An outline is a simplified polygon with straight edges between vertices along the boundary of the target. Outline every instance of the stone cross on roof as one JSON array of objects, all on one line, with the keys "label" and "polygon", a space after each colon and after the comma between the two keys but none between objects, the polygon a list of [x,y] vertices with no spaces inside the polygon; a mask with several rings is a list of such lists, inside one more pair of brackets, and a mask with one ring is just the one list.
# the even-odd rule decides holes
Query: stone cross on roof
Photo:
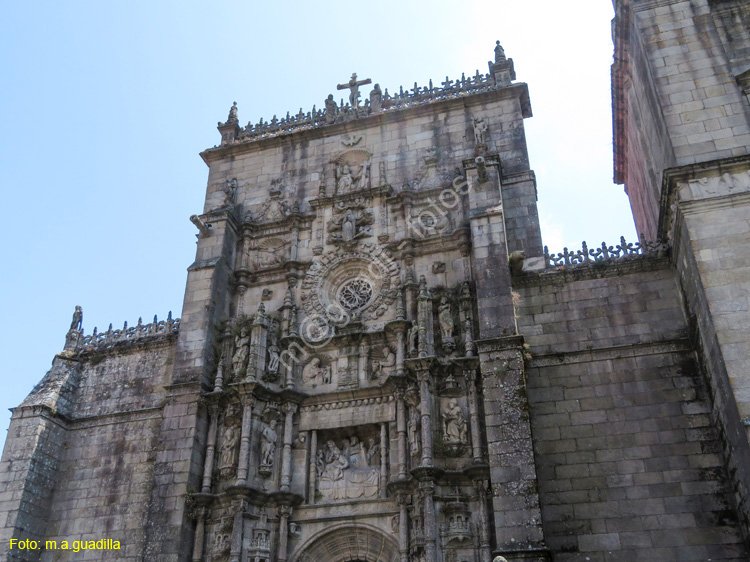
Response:
[{"label": "stone cross on roof", "polygon": [[369,78],[361,81],[357,81],[357,74],[353,73],[351,78],[347,84],[340,84],[337,86],[337,90],[350,89],[349,101],[351,107],[356,109],[359,105],[359,86],[369,84],[372,82]]}]

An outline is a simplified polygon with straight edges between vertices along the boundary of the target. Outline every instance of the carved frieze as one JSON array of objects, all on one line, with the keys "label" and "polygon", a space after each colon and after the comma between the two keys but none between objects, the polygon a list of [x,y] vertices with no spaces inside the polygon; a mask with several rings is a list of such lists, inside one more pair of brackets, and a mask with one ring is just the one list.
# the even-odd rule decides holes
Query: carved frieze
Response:
[{"label": "carved frieze", "polygon": [[684,181],[678,182],[677,187],[680,201],[684,201],[708,198],[742,192],[750,190],[750,170],[732,173],[725,173],[719,176],[694,178]]}]

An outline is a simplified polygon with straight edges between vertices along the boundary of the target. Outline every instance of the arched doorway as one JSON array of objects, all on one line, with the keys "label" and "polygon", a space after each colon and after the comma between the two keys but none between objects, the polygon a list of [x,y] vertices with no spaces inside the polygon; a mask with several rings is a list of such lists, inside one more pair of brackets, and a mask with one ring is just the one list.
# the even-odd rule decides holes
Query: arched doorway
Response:
[{"label": "arched doorway", "polygon": [[313,537],[304,544],[292,555],[290,562],[398,562],[399,558],[398,545],[396,541],[377,528],[360,524],[342,524],[326,530]]}]

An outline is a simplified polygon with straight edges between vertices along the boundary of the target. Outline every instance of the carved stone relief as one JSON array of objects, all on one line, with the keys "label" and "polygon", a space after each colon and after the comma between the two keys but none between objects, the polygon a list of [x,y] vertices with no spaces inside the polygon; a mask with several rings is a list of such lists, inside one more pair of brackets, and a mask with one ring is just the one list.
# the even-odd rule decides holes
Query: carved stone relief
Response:
[{"label": "carved stone relief", "polygon": [[696,178],[677,183],[677,188],[680,200],[692,200],[713,197],[746,191],[750,190],[750,170],[746,171],[733,173],[725,173],[720,176]]},{"label": "carved stone relief", "polygon": [[334,160],[335,166],[335,191],[336,195],[342,195],[371,187],[371,155],[366,149],[353,149],[342,154]]},{"label": "carved stone relief", "polygon": [[367,320],[381,317],[395,298],[400,285],[399,268],[397,264],[383,248],[372,244],[364,244],[356,250],[346,251],[340,248],[336,253],[320,256],[308,270],[302,284],[302,296],[303,306],[310,324],[310,319],[317,319],[330,324],[332,310],[339,312],[339,316],[345,313]]},{"label": "carved stone relief", "polygon": [[328,385],[332,383],[332,368],[334,365],[329,357],[325,356],[313,356],[304,366],[302,370],[302,384],[315,387],[319,385]]},{"label": "carved stone relief", "polygon": [[263,240],[258,244],[255,264],[258,269],[268,268],[283,263],[286,259],[286,248],[287,242],[279,238],[268,238]]},{"label": "carved stone relief", "polygon": [[396,356],[393,350],[388,345],[384,345],[378,353],[374,354],[371,360],[370,379],[376,380],[387,376],[392,373],[396,363]]},{"label": "carved stone relief", "polygon": [[333,216],[328,223],[327,229],[330,235],[327,241],[330,244],[342,244],[348,247],[354,246],[359,239],[373,235],[371,226],[374,222],[373,212],[368,209],[370,202],[362,197],[349,202],[340,201],[337,205]]},{"label": "carved stone relief", "polygon": [[340,447],[334,439],[329,439],[322,448],[317,451],[316,460],[316,466],[318,474],[318,491],[323,501],[330,501],[374,498],[378,496],[380,483],[380,471],[373,457],[380,454],[380,447],[372,437],[367,444],[362,443],[358,435],[354,434],[340,441]]}]

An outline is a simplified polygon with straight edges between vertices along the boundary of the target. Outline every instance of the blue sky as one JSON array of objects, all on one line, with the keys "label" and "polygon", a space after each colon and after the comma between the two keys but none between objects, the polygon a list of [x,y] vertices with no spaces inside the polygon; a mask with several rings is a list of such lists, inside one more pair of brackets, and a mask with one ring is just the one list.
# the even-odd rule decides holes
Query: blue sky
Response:
[{"label": "blue sky", "polygon": [[603,0],[582,0],[575,5],[551,1],[438,2],[389,2],[327,5],[301,2],[258,3],[244,2],[6,2],[0,9],[0,180],[5,208],[5,255],[0,291],[5,318],[0,339],[4,360],[0,372],[0,442],[4,439],[11,407],[19,404],[47,370],[55,353],[62,349],[75,304],[83,305],[85,332],[130,323],[180,313],[187,268],[194,258],[195,228],[187,218],[202,209],[207,170],[197,153],[220,142],[216,122],[225,119],[232,101],[238,101],[240,123],[321,107],[326,96],[354,72],[392,91],[476,71],[486,72],[497,38],[515,63],[518,81],[528,82],[534,116],[525,122],[531,162],[539,183],[539,204],[544,240],[552,250],[618,240],[620,235],[635,236],[623,187],[612,185],[611,104],[609,86],[611,4]]}]

